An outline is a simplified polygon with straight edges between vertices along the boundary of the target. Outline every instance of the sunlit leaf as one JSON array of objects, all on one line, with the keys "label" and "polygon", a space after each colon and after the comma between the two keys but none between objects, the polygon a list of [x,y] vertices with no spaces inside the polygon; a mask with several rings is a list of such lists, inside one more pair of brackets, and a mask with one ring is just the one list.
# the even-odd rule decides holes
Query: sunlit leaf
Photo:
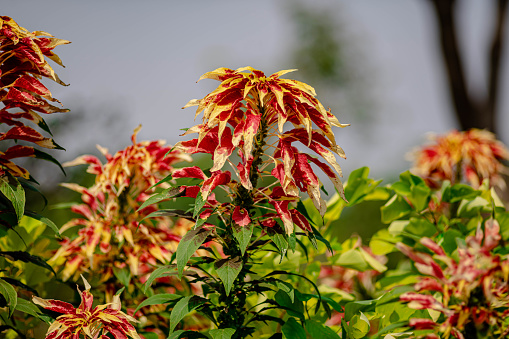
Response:
[{"label": "sunlit leaf", "polygon": [[330,328],[329,327],[318,322],[310,319],[305,320],[305,327],[307,331],[312,338],[329,339],[340,339],[339,335]]},{"label": "sunlit leaf", "polygon": [[354,315],[361,311],[365,313],[374,311],[375,309],[376,304],[377,300],[364,300],[362,301],[354,301],[346,304],[345,307],[345,318],[343,318],[347,321],[350,321]]},{"label": "sunlit leaf", "polygon": [[113,272],[118,281],[127,288],[129,285],[131,278],[131,273],[129,269],[127,268],[123,268],[121,269],[114,266],[113,268]]},{"label": "sunlit leaf", "polygon": [[159,193],[154,194],[145,201],[143,203],[138,209],[138,211],[139,211],[146,207],[157,203],[164,200],[176,197],[181,193],[179,187],[171,187],[166,189]]},{"label": "sunlit leaf", "polygon": [[16,291],[15,290],[11,285],[1,278],[0,279],[0,294],[2,294],[6,300],[7,301],[7,305],[9,309],[9,317],[13,315],[12,314],[16,308],[18,300]]},{"label": "sunlit leaf", "polygon": [[181,240],[178,245],[176,253],[177,253],[177,261],[178,275],[179,279],[181,278],[183,273],[184,267],[187,263],[189,259],[203,243],[211,232],[211,229],[199,228],[198,229],[190,230]]},{"label": "sunlit leaf", "polygon": [[387,224],[406,215],[412,211],[411,207],[402,197],[398,195],[394,195],[385,205],[381,207],[381,216],[382,222]]},{"label": "sunlit leaf", "polygon": [[59,237],[60,235],[60,234],[59,230],[55,224],[49,219],[43,216],[31,211],[25,211],[25,215],[31,218],[39,221],[50,227]]},{"label": "sunlit leaf", "polygon": [[198,332],[186,330],[179,330],[172,333],[168,336],[168,339],[197,339],[202,338],[209,339],[207,336]]},{"label": "sunlit leaf", "polygon": [[243,256],[245,252],[247,247],[248,246],[252,236],[254,227],[253,224],[249,224],[249,225],[242,227],[239,228],[234,231],[234,235],[239,244],[240,249],[241,253]]},{"label": "sunlit leaf", "polygon": [[384,255],[393,252],[395,248],[395,244],[402,239],[400,239],[389,233],[388,229],[382,229],[374,234],[369,242],[369,246],[375,255]]},{"label": "sunlit leaf", "polygon": [[29,262],[41,267],[45,268],[49,270],[56,276],[56,274],[52,267],[48,264],[47,264],[45,260],[38,256],[32,255],[26,252],[22,251],[0,251],[0,256],[6,257],[7,258],[11,260],[19,260],[25,262]]},{"label": "sunlit leaf", "polygon": [[358,249],[351,249],[342,253],[335,262],[335,264],[346,268],[351,268],[360,271],[364,271],[370,268],[364,257]]},{"label": "sunlit leaf", "polygon": [[368,319],[363,312],[360,312],[360,314],[355,314],[350,321],[349,326],[351,327],[352,331],[353,338],[357,339],[360,338],[364,338],[365,336],[369,331],[370,327],[370,323]]},{"label": "sunlit leaf", "polygon": [[0,177],[0,190],[4,195],[12,204],[19,222],[24,214],[25,200],[25,192],[22,186],[15,178],[11,177],[7,177],[3,176],[4,177]]},{"label": "sunlit leaf", "polygon": [[24,299],[18,298],[17,303],[15,309],[24,313],[29,314],[33,316],[38,318],[41,314],[38,307],[34,304]]},{"label": "sunlit leaf", "polygon": [[177,266],[175,265],[167,265],[165,266],[159,267],[152,272],[145,283],[144,284],[144,291],[142,291],[146,294],[149,288],[155,280],[161,277],[163,277],[171,275],[176,275],[178,271],[177,270]]},{"label": "sunlit leaf", "polygon": [[239,256],[234,258],[230,258],[224,259],[219,260],[214,263],[214,267],[219,277],[223,283],[225,288],[226,295],[229,295],[231,289],[235,280],[242,269],[243,265],[242,260]]},{"label": "sunlit leaf", "polygon": [[182,319],[188,314],[206,302],[208,300],[197,296],[188,296],[184,297],[177,302],[173,308],[170,315],[170,335],[174,330],[175,328]]},{"label": "sunlit leaf", "polygon": [[235,332],[235,329],[230,328],[226,328],[224,329],[214,329],[209,331],[209,333],[212,337],[212,339],[231,339],[231,338]]},{"label": "sunlit leaf", "polygon": [[64,175],[66,175],[66,173],[64,169],[58,160],[57,160],[52,156],[49,154],[36,149],[34,149],[34,157],[36,158],[45,160],[53,163],[57,165],[61,170]]},{"label": "sunlit leaf", "polygon": [[307,337],[306,332],[302,326],[294,319],[296,318],[289,318],[286,322],[282,327],[281,329],[286,339],[306,339]]},{"label": "sunlit leaf", "polygon": [[473,199],[481,194],[481,192],[467,185],[463,184],[455,184],[455,185],[447,187],[443,193],[442,200],[445,202],[449,202],[451,203],[458,202],[464,199],[469,200]]},{"label": "sunlit leaf", "polygon": [[135,315],[141,308],[142,308],[146,306],[155,305],[159,305],[182,298],[182,296],[174,294],[162,293],[164,294],[156,294],[142,301],[137,307],[134,312]]},{"label": "sunlit leaf", "polygon": [[287,310],[288,314],[292,316],[297,317],[302,320],[304,320],[304,306],[302,302],[296,298],[293,302],[289,295],[282,290],[280,290],[275,294],[274,298],[276,302]]}]

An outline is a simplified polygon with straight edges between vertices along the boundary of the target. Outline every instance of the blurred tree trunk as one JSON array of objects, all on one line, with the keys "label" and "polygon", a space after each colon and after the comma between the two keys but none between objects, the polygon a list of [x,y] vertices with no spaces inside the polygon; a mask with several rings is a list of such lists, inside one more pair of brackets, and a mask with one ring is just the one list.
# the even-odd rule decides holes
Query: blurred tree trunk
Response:
[{"label": "blurred tree trunk", "polygon": [[496,5],[494,23],[491,39],[491,46],[489,47],[487,67],[487,88],[485,93],[475,93],[469,92],[465,74],[462,56],[458,43],[455,17],[457,0],[429,0],[432,5],[437,22],[443,60],[447,73],[448,85],[456,117],[462,130],[473,128],[487,129],[497,134],[496,118],[498,109],[497,102],[500,85],[499,77],[502,67],[502,58],[504,50],[504,32],[506,24],[506,17],[508,0],[494,0],[490,2]]}]

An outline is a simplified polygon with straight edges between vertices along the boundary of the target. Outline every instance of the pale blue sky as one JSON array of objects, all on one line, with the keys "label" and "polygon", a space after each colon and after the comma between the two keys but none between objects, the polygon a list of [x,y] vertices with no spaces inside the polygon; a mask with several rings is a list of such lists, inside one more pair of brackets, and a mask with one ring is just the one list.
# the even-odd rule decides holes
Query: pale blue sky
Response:
[{"label": "pale blue sky", "polygon": [[[83,126],[58,142],[68,149],[67,154],[58,158],[64,161],[70,159],[83,149],[98,144],[115,147],[127,144],[132,130],[141,123],[140,139],[165,139],[172,144],[179,140],[179,129],[193,125],[194,109],[180,110],[188,100],[201,97],[217,85],[213,80],[194,83],[202,73],[221,66],[233,68],[249,65],[269,73],[282,69],[294,68],[288,57],[295,39],[290,19],[285,10],[292,0],[271,0],[243,1],[236,0],[140,1],[117,0],[3,0],[2,15],[9,15],[28,30],[45,30],[60,38],[71,40],[72,44],[55,49],[67,67],[56,71],[69,87],[50,86],[54,95],[70,108],[79,104],[88,115],[79,123]],[[308,0],[303,2],[327,7],[340,19],[346,33],[354,37],[356,48],[362,56],[358,61],[373,71],[368,84],[377,104],[371,114],[376,117],[371,137],[366,138],[362,123],[337,131],[337,142],[347,152],[348,160],[339,160],[347,177],[352,169],[365,165],[372,167],[375,176],[380,177],[391,171],[403,170],[410,165],[403,156],[416,145],[424,141],[426,132],[442,133],[456,126],[450,110],[430,8],[425,0]],[[482,76],[484,40],[490,17],[489,6],[478,0],[467,0],[461,9],[460,28],[464,49],[468,56],[468,74],[472,77]],[[103,116],[107,115],[116,110],[115,121],[125,128],[105,132]],[[506,117],[500,121],[503,130],[508,130],[509,121]],[[507,101],[502,94],[504,116],[507,109]],[[335,112],[341,122],[346,122],[341,112]]]}]

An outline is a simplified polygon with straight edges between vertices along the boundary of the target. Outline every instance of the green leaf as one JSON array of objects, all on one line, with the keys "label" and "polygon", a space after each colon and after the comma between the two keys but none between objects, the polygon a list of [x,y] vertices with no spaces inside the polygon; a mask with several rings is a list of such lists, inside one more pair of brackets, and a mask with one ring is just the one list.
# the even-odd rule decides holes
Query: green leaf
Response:
[{"label": "green leaf", "polygon": [[387,267],[381,263],[363,249],[359,247],[359,250],[363,258],[370,267],[380,273],[387,271]]},{"label": "green leaf", "polygon": [[243,256],[252,236],[253,230],[254,229],[253,224],[250,223],[249,225],[240,228],[238,231],[234,232],[234,236],[239,244],[242,256]]},{"label": "green leaf", "polygon": [[144,289],[143,293],[147,293],[148,288],[152,285],[153,281],[157,279],[158,278],[177,274],[177,266],[175,265],[165,265],[167,266],[163,266],[156,269],[152,272],[147,280],[144,285]]},{"label": "green leaf", "polygon": [[313,231],[313,236],[315,236],[317,240],[321,241],[326,246],[330,253],[333,253],[333,250],[328,240],[324,238],[321,234],[315,227],[311,225],[311,227]]},{"label": "green leaf", "polygon": [[370,268],[368,264],[361,253],[358,249],[351,249],[341,254],[334,264],[347,268],[351,268],[360,271],[364,271]]},{"label": "green leaf", "polygon": [[[34,148],[34,157],[36,158],[45,160],[53,163],[57,165],[61,170],[64,175],[66,175],[66,173],[64,169],[58,160],[57,161],[54,157],[47,153],[41,151]],[[64,148],[59,148],[62,149]]]},{"label": "green leaf", "polygon": [[382,318],[381,318],[379,322],[379,327],[382,328],[399,321],[407,320],[412,316],[413,312],[409,312],[408,306],[400,302],[400,295],[404,293],[409,291],[413,291],[412,286],[399,286],[392,289],[388,292],[383,295],[377,300],[377,304],[376,309],[377,313],[386,315]]},{"label": "green leaf", "polygon": [[187,263],[189,259],[203,243],[212,231],[208,229],[202,228],[191,230],[183,237],[179,243],[176,251],[178,276],[181,280],[184,268]]},{"label": "green leaf", "polygon": [[492,213],[492,203],[479,195],[471,200],[462,200],[458,209],[458,217],[463,218],[473,218],[477,217],[480,213]]},{"label": "green leaf", "polygon": [[[155,204],[161,201],[175,197],[176,197],[181,193],[179,187],[171,187],[166,189],[159,193],[153,195],[146,200],[146,201],[136,210],[139,211],[150,205]],[[162,182],[159,182],[154,185],[157,185],[161,183]]]},{"label": "green leaf", "polygon": [[235,329],[229,328],[225,328],[227,329],[214,329],[209,331],[209,333],[212,337],[212,339],[231,339],[231,338],[235,332]]},{"label": "green leaf", "polygon": [[[311,224],[315,224],[313,220],[309,214],[308,213],[308,209],[307,211],[306,207],[302,201],[303,200],[298,200],[296,208]],[[314,209],[312,210],[316,212],[314,213],[319,213],[315,211],[317,210],[315,209]],[[309,200],[311,199],[306,199]]]},{"label": "green leaf", "polygon": [[127,268],[119,269],[121,268],[113,267],[113,272],[115,276],[118,280],[121,283],[127,288],[129,285],[131,278],[130,270]]},{"label": "green leaf", "polygon": [[172,179],[172,175],[171,173],[169,174],[164,178],[153,185],[148,189],[146,190],[149,190],[161,184],[171,181],[173,178]]},{"label": "green leaf", "polygon": [[496,219],[499,223],[500,227],[500,232],[502,236],[502,239],[507,240],[509,239],[509,212],[505,212],[503,213],[499,213],[496,215]]},{"label": "green leaf", "polygon": [[166,294],[157,294],[150,297],[146,299],[138,305],[134,313],[135,314],[143,307],[151,305],[165,304],[166,303],[177,299],[182,298],[182,296],[174,294],[170,294],[164,293]]},{"label": "green leaf", "polygon": [[420,177],[411,173],[409,170],[406,171],[400,174],[400,179],[403,183],[404,182],[411,186],[409,187],[416,186],[425,185],[425,181]]},{"label": "green leaf", "polygon": [[407,182],[397,181],[399,182],[393,183],[394,184],[390,185],[390,189],[397,193],[398,195],[407,196],[411,194],[411,187],[409,183]]},{"label": "green leaf", "polygon": [[310,222],[313,225],[320,225],[324,222],[323,221],[322,217],[319,212],[314,206],[314,204],[311,199],[309,199],[309,198],[302,201],[300,199],[297,205],[297,210],[303,214]]},{"label": "green leaf", "polygon": [[480,195],[481,195],[481,192],[476,190],[470,186],[463,184],[456,184],[452,186],[446,187],[443,193],[442,200],[445,202],[449,202],[451,203],[458,202],[464,199],[471,200]]},{"label": "green leaf", "polygon": [[377,281],[377,284],[380,284],[381,290],[390,290],[393,286],[408,285],[412,285],[416,283],[418,279],[415,273],[396,273],[395,271],[394,275],[387,276],[383,277]]},{"label": "green leaf", "polygon": [[31,211],[25,211],[25,215],[31,218],[39,221],[43,223],[49,227],[51,229],[60,237],[60,233],[58,228],[51,220],[36,213]]},{"label": "green leaf", "polygon": [[348,205],[351,206],[357,204],[361,202],[372,193],[373,193],[382,180],[377,181],[368,178],[369,172],[369,167],[363,167],[353,171],[349,176],[347,183],[345,186],[345,196],[348,201]]},{"label": "green leaf", "polygon": [[[2,279],[13,286],[19,287],[23,289],[32,293],[37,296],[38,294],[37,290],[36,290],[29,286],[16,279],[7,277],[3,277]],[[25,278],[27,278],[27,273],[25,269]]]},{"label": "green leaf", "polygon": [[39,121],[38,119],[37,125],[41,128],[41,129],[45,131],[52,136],[54,136],[53,135],[49,127],[45,121],[41,116]]},{"label": "green leaf", "polygon": [[[328,305],[332,306],[333,309],[338,312],[343,312],[344,310],[342,306],[335,300],[331,298],[325,296],[321,296],[322,301],[327,303]],[[352,295],[348,294],[344,291],[339,289],[334,289],[336,290],[330,291],[335,294],[335,298],[339,296],[342,300],[342,301],[347,300],[354,300],[354,298]],[[322,293],[325,293],[329,287],[325,287],[321,286]]]},{"label": "green leaf", "polygon": [[304,307],[302,302],[296,298],[293,302],[288,294],[280,290],[274,296],[275,301],[281,306],[286,309],[286,310],[290,316],[297,317],[302,320],[305,320],[304,313]]},{"label": "green leaf", "polygon": [[323,325],[316,321],[309,319],[305,321],[305,327],[311,338],[328,339],[340,339],[339,335],[330,328],[324,325]]},{"label": "green leaf", "polygon": [[293,317],[288,319],[281,329],[283,334],[285,338],[290,339],[305,339],[307,338],[306,333],[303,327],[302,327]]},{"label": "green leaf", "polygon": [[278,233],[273,233],[275,234],[269,234],[272,240],[280,252],[280,262],[281,262],[286,253],[286,252],[288,248],[288,243],[286,235]]},{"label": "green leaf", "polygon": [[206,201],[203,198],[202,193],[199,193],[196,198],[194,207],[193,216],[195,218],[198,216]]},{"label": "green leaf", "polygon": [[168,336],[168,339],[191,339],[204,338],[209,339],[208,337],[201,333],[187,330],[179,330],[172,333]]},{"label": "green leaf", "polygon": [[297,242],[295,233],[291,233],[288,238],[288,243],[289,247],[294,253],[296,246],[296,244]]},{"label": "green leaf", "polygon": [[393,252],[395,248],[395,244],[401,239],[389,233],[388,229],[382,229],[374,234],[369,242],[369,246],[375,255],[384,255]]},{"label": "green leaf", "polygon": [[350,321],[349,326],[351,327],[352,331],[353,338],[357,339],[362,338],[364,338],[367,333],[368,333],[370,328],[370,324],[368,318],[363,314],[365,313],[360,312],[360,314],[355,314]]},{"label": "green leaf", "polygon": [[406,215],[412,211],[411,207],[402,197],[398,195],[394,195],[385,205],[381,207],[381,218],[383,223],[387,224]]},{"label": "green leaf", "polygon": [[[403,328],[408,328],[408,322],[406,321],[404,322],[393,323],[382,329],[373,336],[372,338],[378,338],[382,335],[386,333],[390,332],[396,329]],[[384,336],[384,339],[387,338],[387,339],[394,338],[394,336]],[[397,331],[400,332],[402,331]]]},{"label": "green leaf", "polygon": [[323,219],[325,224],[331,223],[335,220],[339,219],[343,210],[347,204],[338,193],[335,193],[327,202],[327,209]]},{"label": "green leaf", "polygon": [[367,185],[367,180],[369,173],[369,167],[362,167],[351,172],[348,178],[347,183],[345,189],[345,196],[350,203],[358,201],[363,194],[364,193],[364,189]]},{"label": "green leaf", "polygon": [[170,335],[174,330],[175,328],[182,319],[188,314],[206,302],[207,300],[203,298],[196,296],[188,296],[179,300],[175,305],[171,312],[170,317]]},{"label": "green leaf", "polygon": [[413,204],[416,210],[419,212],[423,210],[428,207],[429,200],[430,198],[431,190],[423,181],[422,184],[416,185],[411,187],[411,195],[409,196],[410,200]]},{"label": "green leaf", "polygon": [[0,190],[4,195],[12,204],[18,220],[19,222],[24,214],[25,200],[25,192],[21,184],[13,177],[9,175],[0,177]]},{"label": "green leaf", "polygon": [[456,240],[457,238],[464,239],[464,237],[462,233],[454,229],[448,229],[444,234],[443,241],[441,245],[445,252],[449,254],[450,256],[456,250],[457,246],[457,242]]},{"label": "green leaf", "polygon": [[288,294],[292,303],[294,302],[295,296],[295,290],[291,284],[289,283],[276,278],[269,278],[266,282],[277,287],[280,290]]},{"label": "green leaf", "polygon": [[48,208],[51,210],[55,210],[68,209],[78,204],[74,202],[63,202],[65,203],[60,203],[52,205]]},{"label": "green leaf", "polygon": [[219,260],[214,263],[214,267],[219,277],[223,283],[226,291],[226,295],[229,295],[232,286],[236,278],[240,272],[243,265],[242,261],[240,257],[231,258],[223,259]]},{"label": "green leaf", "polygon": [[295,301],[295,290],[292,285],[290,283],[277,279],[275,281],[276,286],[281,290],[285,292],[289,297],[292,303],[296,302]]},{"label": "green leaf", "polygon": [[143,336],[146,339],[159,339],[159,337],[157,333],[151,332],[141,332],[143,331],[139,332],[139,334]]},{"label": "green leaf", "polygon": [[404,231],[421,237],[430,237],[434,235],[437,231],[436,227],[430,222],[425,219],[421,218],[410,218],[407,226],[405,226]]},{"label": "green leaf", "polygon": [[15,309],[24,313],[29,314],[33,316],[38,318],[41,314],[38,307],[34,304],[31,302],[21,298],[17,298],[17,303]]},{"label": "green leaf", "polygon": [[45,209],[46,208],[48,204],[48,200],[47,199],[41,191],[29,181],[25,179],[19,178],[18,179],[19,181],[23,187],[25,191],[25,196],[29,191],[31,192],[35,192],[43,199],[44,203],[42,207],[42,209]]},{"label": "green leaf", "polygon": [[193,225],[192,229],[196,229],[202,226],[208,219],[209,218],[199,218],[196,222],[194,226]]},{"label": "green leaf", "polygon": [[342,337],[343,338],[348,339],[352,339],[353,337],[353,335],[351,329],[348,324],[344,317],[343,319],[341,319]]},{"label": "green leaf", "polygon": [[345,307],[345,321],[350,321],[354,315],[361,311],[366,312],[371,312],[375,310],[377,300],[365,300],[361,301],[354,301],[346,304]]},{"label": "green leaf", "polygon": [[11,260],[19,260],[25,262],[30,262],[38,266],[45,268],[49,270],[56,276],[56,274],[52,267],[48,264],[41,258],[23,251],[0,251],[0,256],[6,257],[7,258]]},{"label": "green leaf", "polygon": [[143,218],[140,222],[146,219],[148,219],[154,217],[159,217],[163,216],[168,217],[176,217],[183,218],[194,221],[194,219],[192,215],[182,210],[174,209],[162,209],[153,212]]},{"label": "green leaf", "polygon": [[8,283],[4,280],[0,278],[0,294],[2,294],[6,300],[8,305],[9,311],[9,317],[11,316],[15,309],[17,305],[18,297],[17,299],[17,294],[13,286]]}]

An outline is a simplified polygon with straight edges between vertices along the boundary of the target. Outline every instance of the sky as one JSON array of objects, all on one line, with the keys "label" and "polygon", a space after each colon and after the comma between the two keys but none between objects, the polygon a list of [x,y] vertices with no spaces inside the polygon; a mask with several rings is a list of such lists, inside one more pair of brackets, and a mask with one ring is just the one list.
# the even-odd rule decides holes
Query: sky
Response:
[{"label": "sky", "polygon": [[[244,1],[235,0],[149,1],[113,0],[2,0],[2,15],[10,16],[26,29],[47,31],[59,38],[73,41],[70,45],[59,46],[55,51],[61,58],[66,68],[54,67],[62,80],[71,85],[64,87],[45,82],[56,97],[71,109],[72,126],[64,125],[56,140],[68,150],[57,158],[67,162],[82,152],[90,152],[96,143],[105,146],[113,152],[127,145],[133,129],[142,123],[139,140],[164,139],[173,144],[182,139],[180,129],[195,125],[193,108],[181,109],[190,99],[201,98],[218,85],[213,80],[195,81],[204,73],[219,67],[237,68],[249,65],[270,74],[279,70],[295,68],[291,63],[290,55],[298,43],[288,10],[296,0],[270,0]],[[337,141],[347,154],[347,160],[339,160],[346,175],[359,166],[371,166],[373,176],[378,178],[404,170],[411,165],[404,156],[416,146],[425,142],[427,132],[442,133],[456,127],[449,100],[430,6],[424,0],[300,0],[303,4],[323,7],[341,23],[342,33],[352,41],[358,57],[354,66],[366,71],[364,80],[375,103],[368,115],[368,121],[355,122],[349,127],[336,131]],[[466,0],[461,3],[459,19],[460,42],[467,57],[467,73],[470,80],[483,77],[485,39],[491,18],[489,8],[483,1]],[[508,130],[507,101],[502,94],[501,130]],[[353,116],[347,112],[334,112],[342,123]],[[506,82],[508,75],[507,66],[502,78]]]}]

